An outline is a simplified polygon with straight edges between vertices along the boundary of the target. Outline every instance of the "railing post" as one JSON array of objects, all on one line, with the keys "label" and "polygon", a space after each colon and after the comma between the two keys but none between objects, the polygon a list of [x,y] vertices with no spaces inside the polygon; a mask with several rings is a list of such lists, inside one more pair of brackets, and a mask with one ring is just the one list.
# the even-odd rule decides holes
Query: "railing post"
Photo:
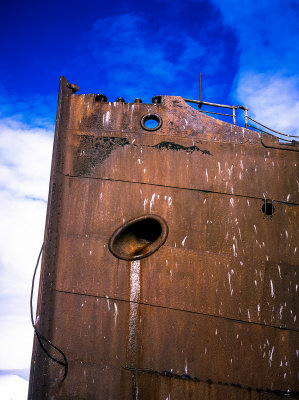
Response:
[{"label": "railing post", "polygon": [[236,111],[235,113],[236,108],[237,107],[233,106],[233,124],[236,125]]},{"label": "railing post", "polygon": [[245,128],[249,127],[248,126],[248,109],[249,108],[245,107]]}]

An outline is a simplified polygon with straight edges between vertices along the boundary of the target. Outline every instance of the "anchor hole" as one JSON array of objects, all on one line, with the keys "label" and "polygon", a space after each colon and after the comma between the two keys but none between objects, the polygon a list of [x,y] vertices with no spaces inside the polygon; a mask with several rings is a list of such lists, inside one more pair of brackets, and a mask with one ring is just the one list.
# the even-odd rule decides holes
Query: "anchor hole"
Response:
[{"label": "anchor hole", "polygon": [[168,232],[168,229],[165,221],[160,217],[151,215],[149,216],[143,216],[130,221],[117,229],[109,240],[109,250],[118,258],[128,260],[137,260],[148,256],[152,254],[162,246],[166,240]]}]

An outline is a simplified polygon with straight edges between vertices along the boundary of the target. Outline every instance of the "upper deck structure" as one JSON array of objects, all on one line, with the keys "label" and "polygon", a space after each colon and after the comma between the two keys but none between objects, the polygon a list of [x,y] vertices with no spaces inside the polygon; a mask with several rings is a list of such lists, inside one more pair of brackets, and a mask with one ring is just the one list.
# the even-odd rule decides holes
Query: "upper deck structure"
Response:
[{"label": "upper deck structure", "polygon": [[299,153],[296,144],[281,144],[277,138],[211,118],[192,108],[179,96],[156,96],[150,104],[107,101],[104,95],[76,95],[74,86],[61,77],[58,107],[36,326],[39,333],[63,352],[64,357],[39,336],[51,360],[35,339],[33,352],[29,393],[29,399],[172,399],[278,399],[285,396],[298,398],[299,318],[298,314],[299,256],[298,217],[299,213],[298,176]]}]

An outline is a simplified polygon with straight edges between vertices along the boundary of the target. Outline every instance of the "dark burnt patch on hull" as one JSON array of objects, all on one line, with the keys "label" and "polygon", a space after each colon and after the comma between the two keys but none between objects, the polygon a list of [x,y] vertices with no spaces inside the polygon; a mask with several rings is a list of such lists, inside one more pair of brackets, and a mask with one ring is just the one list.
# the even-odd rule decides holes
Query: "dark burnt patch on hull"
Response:
[{"label": "dark burnt patch on hull", "polygon": [[184,151],[188,153],[192,153],[195,151],[203,153],[201,154],[212,155],[209,150],[202,150],[196,146],[194,145],[189,147],[178,144],[174,142],[163,141],[152,147],[157,149],[162,150],[167,149],[165,150],[180,151]]},{"label": "dark burnt patch on hull", "polygon": [[123,147],[130,144],[127,138],[115,137],[97,137],[91,136],[85,135],[87,136],[81,136],[80,145],[77,151],[75,156],[74,169],[75,175],[80,176],[84,175],[88,175],[92,170],[95,167],[99,164],[101,164],[110,156],[113,151],[119,147]]}]

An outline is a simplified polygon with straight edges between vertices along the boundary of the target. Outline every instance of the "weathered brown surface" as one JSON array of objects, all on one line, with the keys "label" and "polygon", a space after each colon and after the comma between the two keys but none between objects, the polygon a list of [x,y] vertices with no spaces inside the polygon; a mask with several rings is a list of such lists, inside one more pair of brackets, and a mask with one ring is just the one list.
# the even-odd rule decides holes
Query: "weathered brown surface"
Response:
[{"label": "weathered brown surface", "polygon": [[[186,399],[274,399],[290,392],[294,398],[299,391],[298,376],[298,242],[298,153],[295,146],[283,146],[273,137],[261,137],[258,133],[225,123],[198,113],[179,97],[162,96],[161,104],[139,104],[95,102],[95,95],[75,95],[62,77],[59,100],[38,310],[38,329],[66,354],[70,371],[62,383],[63,367],[49,360],[36,342],[33,351],[29,399]],[[137,262],[117,259],[108,249],[109,239],[116,229],[131,219],[154,213],[166,221],[169,231],[166,243],[155,253]],[[140,126],[142,116],[149,113],[159,114],[163,122],[159,130],[150,132]],[[264,215],[265,198],[273,201],[274,215]]]}]

